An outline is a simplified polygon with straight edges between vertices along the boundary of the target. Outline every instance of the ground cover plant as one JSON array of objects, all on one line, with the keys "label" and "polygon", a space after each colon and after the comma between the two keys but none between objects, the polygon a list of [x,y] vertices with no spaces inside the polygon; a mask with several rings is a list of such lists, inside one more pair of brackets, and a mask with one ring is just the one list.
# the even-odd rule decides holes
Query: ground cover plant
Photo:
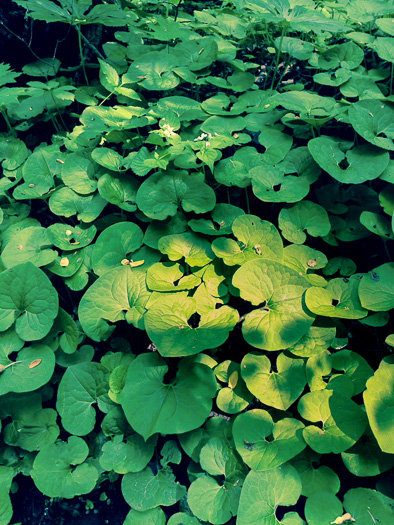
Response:
[{"label": "ground cover plant", "polygon": [[[390,311],[394,306],[394,161],[394,2],[387,0],[281,0],[167,1],[13,0],[30,22],[68,29],[63,44],[77,46],[72,65],[63,65],[54,52],[15,69],[12,64],[0,64],[0,107],[3,129],[0,138],[0,421],[0,523],[106,523],[130,525],[222,525],[326,525],[330,524],[387,525],[394,522],[394,358]],[[25,514],[34,498],[40,513]],[[109,519],[93,507],[108,506]]]}]

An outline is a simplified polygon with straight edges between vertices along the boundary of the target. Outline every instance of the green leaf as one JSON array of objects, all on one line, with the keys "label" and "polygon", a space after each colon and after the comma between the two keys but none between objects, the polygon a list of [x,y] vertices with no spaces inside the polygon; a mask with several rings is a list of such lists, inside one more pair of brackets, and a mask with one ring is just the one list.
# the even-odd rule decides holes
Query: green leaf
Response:
[{"label": "green leaf", "polygon": [[51,146],[44,146],[39,148],[30,155],[24,164],[22,168],[24,183],[16,188],[13,195],[17,199],[27,199],[40,197],[48,192],[54,186],[54,177],[60,175],[64,154],[60,152],[59,148],[56,144]]},{"label": "green leaf", "polygon": [[127,473],[122,480],[122,493],[127,503],[134,509],[140,511],[145,511],[160,506],[172,506],[186,494],[186,488],[175,481],[175,477],[169,468],[162,469],[155,476],[150,467],[147,467],[140,472],[134,473]]},{"label": "green leaf", "polygon": [[249,171],[252,178],[253,193],[257,196],[256,197],[264,202],[282,202],[293,203],[301,200],[309,193],[309,184],[306,178],[292,175],[285,175],[281,168],[277,166],[267,166],[258,166]]},{"label": "green leaf", "polygon": [[30,76],[40,77],[44,77],[55,76],[59,69],[61,64],[61,61],[54,57],[49,58],[43,58],[34,62],[32,62],[23,66],[22,71],[26,74]]},{"label": "green leaf", "polygon": [[12,467],[2,465],[0,468],[0,521],[1,525],[6,525],[11,522],[13,511],[12,504],[9,493],[11,488],[12,482],[15,472]]},{"label": "green leaf", "polygon": [[177,233],[182,233],[187,230],[187,222],[183,214],[179,212],[172,217],[168,218],[163,221],[152,221],[149,225],[145,232],[144,240],[144,244],[154,249],[158,249],[158,244],[161,238],[165,236]]},{"label": "green leaf", "polygon": [[283,244],[278,231],[272,223],[262,220],[256,215],[242,215],[234,220],[232,228],[233,234],[238,240],[236,241],[226,238],[215,239],[212,245],[212,249],[217,256],[223,259],[225,264],[230,266],[243,264],[248,261],[256,259],[262,259],[281,260],[283,253]]},{"label": "green leaf", "polygon": [[97,230],[94,225],[87,227],[83,225],[74,227],[63,223],[54,223],[47,230],[50,241],[57,247],[66,251],[78,250],[86,246],[92,242]]},{"label": "green leaf", "polygon": [[331,115],[334,113],[335,102],[332,98],[320,96],[314,93],[303,91],[299,92],[295,91],[277,94],[272,100],[286,109],[300,114],[300,118],[307,121],[313,116],[317,116],[321,117]]},{"label": "green leaf", "polygon": [[394,500],[383,494],[374,490],[366,488],[356,488],[348,491],[344,497],[344,504],[345,510],[351,514],[357,525],[374,525],[378,523],[389,523],[393,521],[394,517]]},{"label": "green leaf", "polygon": [[316,65],[321,69],[328,70],[336,69],[339,67],[349,69],[349,70],[357,68],[362,62],[364,58],[364,53],[362,48],[352,42],[347,42],[337,45],[329,46],[325,52],[316,54],[311,62]]},{"label": "green leaf", "polygon": [[[280,48],[282,53],[286,53],[298,60],[308,60],[312,55],[314,48],[312,43],[302,40],[298,38],[287,37],[283,37]],[[280,37],[275,39],[275,46],[278,50],[280,43]]]},{"label": "green leaf", "polygon": [[64,184],[79,194],[85,195],[93,193],[97,188],[97,181],[95,177],[97,171],[93,162],[85,155],[78,153],[72,153],[67,155],[64,162],[61,175]]},{"label": "green leaf", "polygon": [[204,176],[200,173],[189,175],[183,170],[168,170],[165,172],[159,172],[150,176],[140,187],[137,193],[137,204],[140,210],[148,217],[155,219],[162,220],[170,216],[175,215],[181,205],[185,212],[204,213],[210,211],[214,208],[216,201],[214,191],[204,181]]},{"label": "green leaf", "polygon": [[1,63],[0,66],[0,76],[1,80],[0,82],[0,86],[2,86],[9,83],[15,83],[16,81],[15,79],[21,75],[23,73],[17,73],[12,70],[10,65],[8,64]]},{"label": "green leaf", "polygon": [[23,141],[17,138],[8,138],[10,139],[0,141],[0,160],[2,161],[2,165],[3,169],[11,171],[16,170],[20,166],[21,166],[28,156],[29,155],[29,151]]},{"label": "green leaf", "polygon": [[175,514],[170,517],[168,523],[167,521],[167,525],[200,525],[200,521],[195,517],[191,516],[191,515],[184,512],[180,512]]},{"label": "green leaf", "polygon": [[353,474],[360,477],[367,477],[376,476],[391,469],[394,465],[394,455],[382,452],[380,447],[370,428],[367,428],[367,430],[357,443],[341,455],[343,461],[348,470]]},{"label": "green leaf", "polygon": [[104,4],[100,4],[93,7],[90,12],[86,15],[86,19],[84,20],[84,24],[102,24],[106,26],[113,27],[118,27],[126,25],[128,23],[129,19],[126,12],[115,4],[115,5]]},{"label": "green leaf", "polygon": [[94,427],[96,418],[96,411],[92,405],[97,402],[101,408],[110,402],[108,398],[108,373],[104,367],[98,363],[81,363],[68,367],[61,380],[59,386],[56,407],[62,419],[62,426],[70,433],[81,436],[86,435],[92,431]]},{"label": "green leaf", "polygon": [[193,289],[201,283],[201,279],[194,275],[184,275],[184,268],[176,263],[166,262],[168,263],[156,263],[149,268],[147,272],[147,287],[151,290],[163,292],[179,291]]},{"label": "green leaf", "polygon": [[111,91],[119,85],[119,76],[115,68],[113,67],[107,62],[99,58],[98,60],[100,65],[100,81],[103,86],[110,91]]},{"label": "green leaf", "polygon": [[376,100],[363,100],[352,104],[349,110],[349,120],[355,131],[359,134],[366,140],[374,145],[387,150],[394,151],[394,145],[393,141],[394,135],[394,127],[393,123],[394,113],[394,107],[389,103]]},{"label": "green leaf", "polygon": [[393,284],[394,280],[394,263],[385,263],[371,271],[368,275],[364,275],[360,283],[359,292],[360,300],[363,307],[373,311],[387,311],[394,307],[394,288]]},{"label": "green leaf", "polygon": [[169,90],[175,88],[180,82],[180,78],[173,72],[177,68],[185,63],[165,51],[152,51],[135,60],[131,65],[128,70],[123,76],[123,83],[127,84],[136,82],[146,90],[163,91]]},{"label": "green leaf", "polygon": [[373,432],[383,452],[390,453],[394,453],[394,446],[392,438],[394,430],[394,422],[392,401],[390,392],[392,391],[394,384],[394,361],[393,356],[388,356],[382,360],[374,375],[367,381],[366,386],[367,388],[363,395],[368,418]]},{"label": "green leaf", "polygon": [[188,490],[188,504],[191,510],[199,519],[214,525],[221,525],[227,523],[237,512],[238,505],[241,489],[239,483],[229,483],[225,482],[222,484],[215,479],[209,476],[202,476],[193,481]]},{"label": "green leaf", "polygon": [[328,261],[327,265],[324,267],[323,271],[324,275],[328,275],[329,276],[333,275],[339,271],[340,275],[344,277],[349,277],[356,272],[357,268],[355,262],[351,259],[346,257],[338,256],[339,257],[334,257]]},{"label": "green leaf", "polygon": [[25,8],[30,16],[34,19],[38,20],[42,20],[48,22],[61,22],[71,24],[72,22],[72,15],[65,9],[59,6],[53,2],[48,0],[16,0],[17,4]]},{"label": "green leaf", "polygon": [[272,351],[287,348],[293,345],[306,333],[313,322],[314,318],[303,309],[303,295],[306,289],[310,286],[307,280],[295,271],[277,262],[259,260],[257,261],[250,261],[237,270],[233,278],[233,285],[239,289],[242,298],[259,307],[246,315],[242,329],[245,340],[251,345],[261,349]]},{"label": "green leaf", "polygon": [[327,137],[318,137],[308,141],[308,147],[312,156],[322,169],[328,173],[336,180],[342,183],[349,184],[359,184],[369,180],[375,179],[381,175],[386,168],[389,162],[389,153],[368,144],[357,146],[344,153],[341,148],[341,144]]},{"label": "green leaf", "polygon": [[332,390],[324,389],[326,390],[316,390],[304,395],[300,400],[298,406],[298,410],[303,419],[313,422],[321,422],[322,429],[315,425],[311,425],[305,428],[303,432],[303,436],[308,445],[315,451],[319,453],[340,453],[345,451],[351,447],[361,436],[364,432],[366,425],[366,417],[363,409],[347,397]]},{"label": "green leaf", "polygon": [[229,187],[236,186],[244,188],[251,185],[251,176],[249,172],[253,168],[262,164],[261,156],[255,148],[246,146],[238,148],[233,156],[219,161],[214,168],[214,177],[219,183]]},{"label": "green leaf", "polygon": [[101,451],[101,455],[99,459],[101,467],[107,471],[113,471],[119,474],[126,474],[129,472],[138,472],[144,469],[153,456],[155,443],[154,438],[146,442],[138,433],[132,433],[126,437],[118,435],[103,445]]},{"label": "green leaf", "polygon": [[4,427],[3,434],[5,443],[12,446],[16,446],[28,451],[35,452],[41,449],[42,447],[55,442],[59,435],[60,430],[56,422],[57,416],[57,412],[51,408],[45,409],[41,409],[41,399],[38,395],[38,403],[29,403],[29,399],[33,399],[30,393],[28,398],[20,396],[2,398],[5,402],[6,400],[12,403],[12,408],[9,414],[13,421]]},{"label": "green leaf", "polygon": [[296,504],[301,494],[301,482],[296,470],[290,464],[285,464],[267,472],[256,472],[252,471],[247,475],[242,489],[237,520],[237,525],[278,525],[280,522],[276,516],[275,513],[278,506],[288,506]]},{"label": "green leaf", "polygon": [[57,252],[49,248],[52,244],[48,231],[43,227],[30,226],[15,233],[9,241],[5,245],[0,257],[7,268],[11,268],[17,265],[29,262],[38,267],[45,266],[53,262],[57,256]]},{"label": "green leaf", "polygon": [[60,441],[46,446],[39,452],[35,459],[31,473],[34,482],[38,489],[48,497],[72,498],[77,495],[87,494],[93,490],[95,486],[99,476],[97,469],[92,465],[85,461],[88,455],[89,451],[88,447],[84,440],[75,436],[70,436],[67,442]]},{"label": "green leaf", "polygon": [[336,326],[332,324],[318,323],[316,320],[314,324],[295,345],[289,349],[292,354],[302,357],[311,357],[320,354],[329,348],[335,337],[336,331]]},{"label": "green leaf", "polygon": [[259,142],[265,149],[264,153],[261,155],[261,159],[266,163],[273,166],[282,161],[291,148],[293,141],[291,136],[274,128],[264,127],[259,134]]},{"label": "green leaf", "polygon": [[68,354],[74,353],[77,349],[79,341],[79,331],[77,325],[74,320],[66,311],[59,307],[59,312],[47,337],[43,341],[44,344],[48,344],[50,347],[50,340],[55,341],[51,344],[56,348],[60,347],[62,351]]},{"label": "green leaf", "polygon": [[345,376],[351,380],[354,388],[353,395],[357,395],[364,391],[366,382],[373,374],[373,370],[365,359],[360,355],[350,350],[343,350],[335,353],[331,356],[332,360],[332,366],[334,369],[343,371]]},{"label": "green leaf", "polygon": [[306,306],[315,314],[331,317],[349,319],[359,319],[365,317],[368,312],[362,308],[358,294],[360,280],[355,276],[350,278],[341,278],[331,279],[326,288],[314,287],[308,289],[305,295]]},{"label": "green leaf", "polygon": [[371,46],[383,60],[394,63],[394,38],[388,37],[377,37]]},{"label": "green leaf", "polygon": [[311,237],[325,236],[330,232],[331,228],[330,220],[326,211],[323,207],[313,202],[304,200],[291,207],[283,208],[279,214],[279,227],[282,231],[282,234],[287,240],[296,244],[303,244],[306,239],[305,229]]},{"label": "green leaf", "polygon": [[232,205],[223,203],[221,204],[217,204],[211,214],[212,220],[202,219],[193,219],[188,222],[189,227],[195,232],[207,235],[213,235],[218,236],[231,234],[233,222],[240,216],[245,214],[242,209]]},{"label": "green leaf", "polygon": [[382,30],[392,36],[394,36],[394,22],[393,24],[394,19],[392,18],[380,18],[375,20],[376,25]]},{"label": "green leaf", "polygon": [[308,448],[302,453],[290,462],[296,469],[301,479],[302,485],[302,495],[308,497],[317,492],[324,490],[334,494],[338,492],[340,488],[340,480],[336,473],[330,468],[324,465],[318,466],[320,455]]},{"label": "green leaf", "polygon": [[201,468],[209,474],[213,476],[225,476],[226,479],[230,478],[242,468],[242,467],[227,439],[216,437],[212,437],[208,442],[203,445],[200,452],[200,460]]},{"label": "green leaf", "polygon": [[265,404],[281,410],[287,410],[298,398],[302,393],[307,382],[305,371],[304,360],[290,357],[283,353],[279,354],[276,364],[276,371],[271,373],[271,363],[267,356],[255,353],[249,353],[243,359],[241,363],[241,373],[249,390],[261,401]]},{"label": "green leaf", "polygon": [[307,446],[302,436],[303,424],[295,419],[288,418],[284,418],[274,424],[270,415],[266,410],[254,409],[237,416],[233,426],[233,434],[236,447],[244,462],[254,471],[267,471],[278,467],[298,455]]},{"label": "green leaf", "polygon": [[343,509],[342,504],[338,498],[331,492],[324,490],[316,492],[309,496],[305,504],[305,516],[309,525],[320,525],[323,523],[335,523],[336,518],[343,516]]},{"label": "green leaf", "polygon": [[157,432],[167,434],[187,432],[202,425],[210,413],[212,405],[212,399],[215,395],[217,387],[213,372],[208,366],[197,363],[190,364],[184,361],[180,362],[177,377],[168,384],[163,381],[168,368],[163,359],[158,354],[142,354],[131,363],[128,370],[125,386],[121,394],[121,403],[126,416],[132,427],[146,439]]},{"label": "green leaf", "polygon": [[15,323],[16,332],[23,340],[28,341],[38,340],[46,336],[49,331],[58,312],[59,305],[57,293],[45,273],[31,263],[27,262],[0,273],[0,331],[4,331]]},{"label": "green leaf", "polygon": [[228,386],[221,388],[216,399],[216,403],[219,409],[228,414],[233,414],[238,413],[245,409],[253,399],[253,395],[249,391],[241,375],[240,364],[227,360],[215,367],[215,375],[222,383],[227,383]]},{"label": "green leaf", "polygon": [[176,261],[184,258],[186,263],[191,266],[195,266],[199,267],[204,266],[213,260],[216,257],[212,251],[210,242],[201,236],[198,235],[191,232],[185,232],[187,233],[174,234],[163,237],[159,240],[158,249],[159,247],[160,252],[168,256],[171,261]]},{"label": "green leaf", "polygon": [[121,209],[129,212],[133,212],[137,210],[136,201],[136,196],[139,185],[137,181],[129,176],[120,174],[114,175],[106,173],[99,178],[98,185],[98,190],[101,197],[108,202],[117,206]]},{"label": "green leaf", "polygon": [[193,317],[199,309],[195,299],[187,296],[182,292],[177,294],[163,295],[150,307],[145,315],[145,327],[149,337],[157,347],[160,354],[166,357],[171,357],[191,355],[220,346],[227,340],[229,333],[234,327],[239,319],[238,312],[232,308],[225,306],[202,313],[198,326],[194,327]]},{"label": "green leaf", "polygon": [[143,317],[146,311],[145,306],[151,293],[147,290],[145,282],[145,274],[141,272],[134,272],[130,266],[123,266],[109,271],[93,283],[82,298],[79,305],[79,318],[84,332],[95,341],[106,340],[112,333],[115,327],[108,324],[123,320],[143,329]]},{"label": "green leaf", "polygon": [[140,227],[131,222],[122,222],[112,225],[105,229],[99,236],[94,246],[92,257],[92,263],[94,272],[100,276],[112,269],[125,265],[122,261],[126,259],[133,263],[132,254],[142,246],[143,233]]},{"label": "green leaf", "polygon": [[156,507],[145,511],[139,511],[131,509],[127,515],[123,525],[166,525],[166,516],[161,507]]},{"label": "green leaf", "polygon": [[[15,364],[6,369],[1,373],[0,382],[0,396],[9,392],[30,392],[36,390],[49,382],[53,374],[55,366],[55,358],[53,350],[44,344],[35,344],[24,348],[18,353]],[[7,358],[1,358],[2,363],[5,367],[12,362]]]},{"label": "green leaf", "polygon": [[51,194],[49,201],[49,207],[52,213],[59,216],[69,217],[75,215],[77,215],[78,220],[85,222],[92,222],[99,216],[107,204],[107,201],[102,198],[98,193],[87,195],[80,195],[69,188],[63,187]]},{"label": "green leaf", "polygon": [[308,279],[311,284],[315,284],[318,286],[323,286],[327,283],[324,278],[314,273],[315,271],[325,267],[327,263],[327,258],[323,253],[303,245],[291,244],[284,249],[284,256],[283,263],[302,274]]}]

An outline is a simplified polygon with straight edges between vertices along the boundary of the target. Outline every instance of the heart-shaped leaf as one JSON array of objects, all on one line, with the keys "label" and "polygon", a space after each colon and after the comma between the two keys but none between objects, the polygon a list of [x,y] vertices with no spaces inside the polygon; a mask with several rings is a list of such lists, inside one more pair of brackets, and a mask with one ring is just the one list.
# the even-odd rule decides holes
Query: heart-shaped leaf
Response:
[{"label": "heart-shaped leaf", "polygon": [[113,471],[120,474],[126,474],[129,472],[138,472],[144,469],[152,457],[154,450],[155,440],[151,439],[146,442],[138,433],[131,433],[126,439],[120,435],[115,436],[112,440],[108,441],[102,446],[101,453],[99,460],[103,469],[107,471]]},{"label": "heart-shaped leaf", "polygon": [[394,279],[394,263],[385,263],[371,271],[368,275],[364,275],[360,283],[359,290],[360,301],[363,307],[373,311],[387,311],[394,307],[394,289],[393,285]]},{"label": "heart-shaped leaf", "polygon": [[304,395],[300,400],[298,406],[298,410],[301,416],[309,421],[322,423],[322,428],[312,425],[305,428],[303,432],[303,436],[307,444],[315,451],[319,453],[340,453],[350,448],[361,436],[364,432],[367,423],[365,414],[361,407],[345,396],[331,390],[317,390]]},{"label": "heart-shaped leaf", "polygon": [[365,317],[368,312],[362,308],[359,298],[358,292],[360,281],[356,276],[349,278],[341,278],[331,279],[325,289],[321,288],[313,287],[308,290],[305,295],[306,304],[309,309],[316,314],[331,317],[350,319],[359,319]]},{"label": "heart-shaped leaf", "polygon": [[5,245],[1,254],[1,258],[5,266],[8,268],[28,262],[32,263],[38,267],[45,266],[53,262],[57,256],[57,252],[51,249],[52,244],[50,236],[45,228],[33,226],[22,229],[14,234],[9,241]]},{"label": "heart-shaped leaf", "polygon": [[98,403],[101,409],[105,408],[105,405],[110,403],[108,396],[108,373],[104,366],[98,363],[93,362],[91,363],[81,363],[68,367],[61,380],[59,386],[56,407],[62,419],[62,424],[65,429],[72,434],[82,436],[87,434],[93,430],[96,418],[96,411],[92,405]]},{"label": "heart-shaped leaf", "polygon": [[326,137],[318,137],[309,141],[308,146],[310,152],[315,160],[323,170],[330,174],[333,178],[342,183],[349,184],[359,184],[368,180],[372,180],[378,177],[386,168],[389,162],[389,153],[368,144],[354,147],[345,153],[341,150],[339,143]]},{"label": "heart-shaped leaf", "polygon": [[121,222],[108,227],[98,237],[93,249],[92,261],[94,272],[98,275],[102,275],[109,270],[120,266],[125,259],[131,260],[129,262],[134,262],[131,254],[141,247],[143,238],[143,232],[136,224],[129,222]]},{"label": "heart-shaped leaf", "polygon": [[394,107],[391,103],[383,102],[376,100],[362,100],[351,105],[349,112],[349,120],[354,129],[358,133],[366,140],[374,145],[387,150],[394,151],[394,145],[393,141],[394,135],[394,127],[393,123],[394,111]]},{"label": "heart-shaped leaf", "polygon": [[249,261],[236,271],[233,278],[233,285],[239,289],[242,298],[260,307],[247,314],[242,328],[243,334],[247,342],[257,348],[273,351],[288,348],[297,342],[308,330],[314,319],[303,307],[303,295],[306,289],[310,286],[307,280],[295,271],[277,262],[259,260],[257,261]]},{"label": "heart-shaped leaf", "polygon": [[204,213],[210,211],[214,208],[216,201],[214,191],[205,183],[203,174],[188,175],[184,170],[168,170],[165,172],[159,172],[149,177],[140,187],[137,194],[137,204],[140,210],[148,217],[159,220],[175,215],[180,205],[186,212],[193,211],[197,213]]},{"label": "heart-shaped leaf", "polygon": [[291,207],[283,208],[279,214],[279,226],[282,231],[282,235],[288,240],[296,244],[303,244],[306,239],[305,229],[312,237],[325,236],[330,232],[331,226],[327,212],[322,206],[307,200],[304,200]]},{"label": "heart-shaped leaf", "polygon": [[254,471],[267,471],[275,468],[285,463],[299,454],[307,446],[302,436],[303,424],[295,419],[287,418],[282,419],[274,424],[270,414],[264,410],[254,409],[237,416],[233,426],[233,434],[236,447],[238,452],[246,464]]},{"label": "heart-shaped leaf", "polygon": [[121,403],[126,416],[131,426],[146,439],[157,432],[168,434],[186,432],[200,426],[208,416],[211,410],[213,398],[217,388],[213,372],[208,366],[197,363],[190,364],[181,360],[176,378],[167,385],[163,380],[168,368],[163,359],[158,354],[141,354],[130,365],[127,373],[125,386],[121,394]]},{"label": "heart-shaped leaf", "polygon": [[163,237],[159,240],[158,249],[164,254],[168,256],[171,261],[176,261],[184,258],[186,263],[192,266],[204,266],[214,259],[214,254],[212,251],[209,241],[202,237],[191,232],[185,232],[187,233],[182,233],[170,235]]},{"label": "heart-shaped leaf", "polygon": [[78,313],[82,328],[89,337],[96,341],[106,340],[111,334],[115,327],[108,324],[123,320],[143,328],[143,317],[146,311],[145,306],[151,294],[146,287],[144,272],[134,272],[130,266],[122,266],[106,273],[95,282],[87,291],[80,301]]},{"label": "heart-shaped leaf", "polygon": [[277,230],[273,224],[267,221],[263,221],[258,216],[249,215],[243,215],[234,220],[232,228],[233,234],[238,240],[223,238],[215,239],[212,245],[212,249],[217,256],[223,259],[226,265],[240,265],[250,260],[263,258],[273,260],[281,260],[283,253],[283,243]]},{"label": "heart-shaped leaf", "polygon": [[211,309],[201,314],[199,325],[193,328],[193,316],[197,317],[197,307],[196,300],[183,294],[163,295],[156,300],[145,315],[145,327],[148,335],[157,347],[160,354],[166,357],[184,356],[196,354],[210,348],[214,348],[224,343],[239,319],[238,312],[232,308],[225,306],[218,309]]},{"label": "heart-shaped leaf", "polygon": [[241,494],[237,522],[238,525],[277,525],[281,523],[278,519],[275,514],[277,507],[295,505],[301,494],[301,481],[295,469],[290,464],[286,464],[266,472],[257,472],[251,471],[247,476],[244,483]]},{"label": "heart-shaped leaf", "polygon": [[96,484],[99,474],[96,468],[92,465],[85,461],[88,455],[89,451],[88,447],[84,440],[79,437],[74,436],[70,436],[67,442],[60,441],[46,446],[39,452],[35,459],[31,473],[34,482],[39,490],[47,496],[51,497],[72,498],[77,495],[86,494],[92,491]]},{"label": "heart-shaped leaf", "polygon": [[15,323],[15,328],[18,335],[26,341],[33,341],[38,340],[46,336],[51,328],[58,313],[59,304],[57,292],[44,272],[31,263],[27,262],[0,273],[0,330],[4,331]]},{"label": "heart-shaped leaf", "polygon": [[261,401],[265,404],[281,410],[286,410],[296,401],[303,391],[307,381],[305,373],[304,363],[302,359],[296,359],[289,357],[283,353],[279,354],[276,364],[276,372],[271,372],[271,363],[267,356],[255,353],[249,353],[243,359],[241,363],[241,373],[249,390]]}]

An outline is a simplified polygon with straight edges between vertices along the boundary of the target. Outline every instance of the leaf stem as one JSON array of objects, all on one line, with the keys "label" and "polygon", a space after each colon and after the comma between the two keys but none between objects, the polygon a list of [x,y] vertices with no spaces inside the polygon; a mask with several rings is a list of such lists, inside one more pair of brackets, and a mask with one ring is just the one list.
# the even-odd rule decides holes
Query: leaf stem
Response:
[{"label": "leaf stem", "polygon": [[81,24],[77,24],[76,27],[78,35],[78,43],[81,61],[82,68],[83,70],[86,83],[89,85],[89,82],[85,66],[84,55],[82,45],[82,36],[80,25]]},{"label": "leaf stem", "polygon": [[245,187],[245,193],[246,201],[247,213],[250,214],[250,204],[248,192],[248,187]]},{"label": "leaf stem", "polygon": [[4,118],[7,125],[7,128],[14,138],[15,137],[17,136],[16,132],[11,124],[11,123],[5,110],[2,106],[1,108],[1,112]]},{"label": "leaf stem", "polygon": [[278,69],[280,56],[281,56],[281,52],[283,41],[284,36],[286,32],[286,27],[284,23],[282,26],[282,30],[280,39],[278,49],[276,60],[275,67],[272,80],[270,89],[273,89]]}]

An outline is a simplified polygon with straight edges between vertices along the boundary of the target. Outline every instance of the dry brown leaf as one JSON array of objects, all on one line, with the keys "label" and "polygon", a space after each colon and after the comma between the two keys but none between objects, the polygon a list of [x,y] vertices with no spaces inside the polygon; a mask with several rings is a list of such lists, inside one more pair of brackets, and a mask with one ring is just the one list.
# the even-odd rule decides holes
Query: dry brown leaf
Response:
[{"label": "dry brown leaf", "polygon": [[36,359],[32,361],[29,365],[30,370],[32,368],[33,368],[37,367],[42,361],[41,359]]}]

